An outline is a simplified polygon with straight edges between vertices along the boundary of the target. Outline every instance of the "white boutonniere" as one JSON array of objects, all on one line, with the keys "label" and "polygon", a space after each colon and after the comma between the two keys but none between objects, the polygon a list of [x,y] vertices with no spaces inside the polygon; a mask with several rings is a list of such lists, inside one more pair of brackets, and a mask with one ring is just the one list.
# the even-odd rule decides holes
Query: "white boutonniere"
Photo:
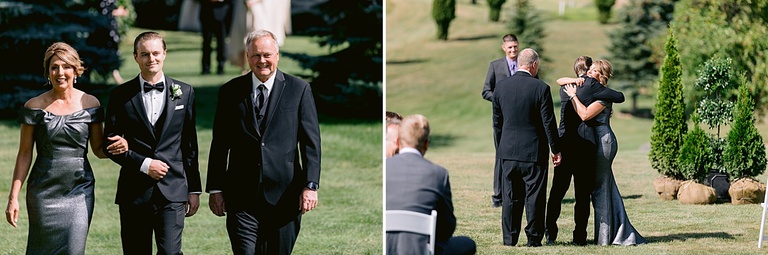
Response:
[{"label": "white boutonniere", "polygon": [[172,93],[172,101],[177,100],[175,99],[180,99],[183,93],[182,93],[180,85],[174,83],[171,87]]}]

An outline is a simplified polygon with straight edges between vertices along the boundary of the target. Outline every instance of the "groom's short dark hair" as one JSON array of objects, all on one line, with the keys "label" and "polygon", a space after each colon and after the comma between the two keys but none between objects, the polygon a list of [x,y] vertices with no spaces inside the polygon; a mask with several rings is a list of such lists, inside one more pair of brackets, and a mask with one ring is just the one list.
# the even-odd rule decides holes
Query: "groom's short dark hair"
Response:
[{"label": "groom's short dark hair", "polygon": [[517,37],[513,34],[507,34],[502,38],[502,42],[518,42],[518,41]]},{"label": "groom's short dark hair", "polygon": [[147,31],[140,34],[135,38],[134,45],[133,54],[136,55],[137,53],[138,45],[140,42],[154,39],[158,39],[162,41],[163,46],[163,50],[166,50],[166,44],[163,38],[159,33],[151,31]]},{"label": "groom's short dark hair", "polygon": [[574,65],[574,71],[578,77],[578,75],[586,74],[592,64],[592,58],[588,56],[580,56],[575,60]]}]

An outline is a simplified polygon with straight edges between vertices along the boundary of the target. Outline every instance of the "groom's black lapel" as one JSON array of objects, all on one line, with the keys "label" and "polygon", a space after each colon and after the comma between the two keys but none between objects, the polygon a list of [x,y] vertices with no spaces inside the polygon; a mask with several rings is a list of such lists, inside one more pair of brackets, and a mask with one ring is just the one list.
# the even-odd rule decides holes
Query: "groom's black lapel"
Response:
[{"label": "groom's black lapel", "polygon": [[140,79],[136,78],[136,83],[130,84],[131,88],[131,92],[135,95],[131,98],[132,105],[134,106],[134,113],[141,121],[148,132],[154,135],[152,127],[145,110],[142,98],[142,93],[141,88],[138,84]]},{"label": "groom's black lapel", "polygon": [[[181,99],[173,99],[172,85],[174,84],[172,79],[166,76],[165,79],[165,84],[164,95],[166,99],[165,102],[165,106],[164,113],[162,113],[161,118],[157,121],[163,120],[162,126],[162,130],[160,132],[160,136],[155,138],[159,141],[168,130],[173,117],[176,105],[176,100],[183,102]],[[185,97],[182,93],[182,98]]]}]

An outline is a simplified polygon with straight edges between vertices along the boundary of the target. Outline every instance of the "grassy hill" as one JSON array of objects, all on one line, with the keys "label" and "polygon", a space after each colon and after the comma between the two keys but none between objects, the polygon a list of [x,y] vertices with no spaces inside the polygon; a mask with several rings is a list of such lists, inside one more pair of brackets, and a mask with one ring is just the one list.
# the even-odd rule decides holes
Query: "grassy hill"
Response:
[{"label": "grassy hill", "polygon": [[[501,210],[490,206],[494,152],[492,137],[491,104],[480,95],[489,63],[503,56],[500,48],[502,35],[506,34],[505,26],[511,12],[511,0],[506,3],[499,24],[487,21],[488,11],[484,0],[473,6],[469,0],[457,1],[456,18],[451,24],[448,41],[435,40],[436,27],[430,13],[432,0],[388,0],[386,26],[386,109],[406,115],[418,113],[425,115],[431,123],[432,142],[425,158],[446,167],[451,175],[455,209],[459,224],[455,235],[468,235],[478,243],[478,254],[538,253],[547,254],[749,254],[757,252],[756,244],[761,212],[760,205],[735,206],[730,204],[698,206],[682,205],[677,201],[660,201],[651,183],[660,175],[650,167],[648,156],[651,119],[636,118],[619,112],[631,108],[628,103],[616,105],[612,125],[618,140],[620,150],[612,167],[631,222],[650,243],[635,247],[602,247],[593,245],[582,247],[568,245],[573,227],[573,190],[566,195],[559,225],[561,229],[558,245],[532,248],[502,246],[500,222]],[[573,75],[572,62],[578,55],[589,55],[596,59],[607,57],[606,47],[609,43],[606,33],[616,25],[600,25],[596,20],[596,10],[591,1],[579,0],[561,16],[557,16],[558,0],[531,1],[546,17],[544,46],[545,53],[552,61],[541,68],[541,78],[556,90],[555,79]],[[653,98],[641,98],[640,108],[653,108]],[[763,124],[758,126],[765,137],[767,127]],[[556,114],[559,120],[559,104],[555,104]],[[588,230],[591,238],[594,231],[590,226]],[[550,180],[554,170],[549,168]],[[765,181],[765,174],[758,179]]]}]

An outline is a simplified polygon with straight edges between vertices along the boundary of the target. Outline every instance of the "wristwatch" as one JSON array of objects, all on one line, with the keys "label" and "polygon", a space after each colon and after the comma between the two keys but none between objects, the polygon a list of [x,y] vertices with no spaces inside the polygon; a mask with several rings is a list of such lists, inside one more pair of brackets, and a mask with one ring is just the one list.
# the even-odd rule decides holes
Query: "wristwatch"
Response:
[{"label": "wristwatch", "polygon": [[311,190],[315,191],[319,188],[319,184],[315,182],[311,181],[307,183],[306,188],[310,189]]}]

